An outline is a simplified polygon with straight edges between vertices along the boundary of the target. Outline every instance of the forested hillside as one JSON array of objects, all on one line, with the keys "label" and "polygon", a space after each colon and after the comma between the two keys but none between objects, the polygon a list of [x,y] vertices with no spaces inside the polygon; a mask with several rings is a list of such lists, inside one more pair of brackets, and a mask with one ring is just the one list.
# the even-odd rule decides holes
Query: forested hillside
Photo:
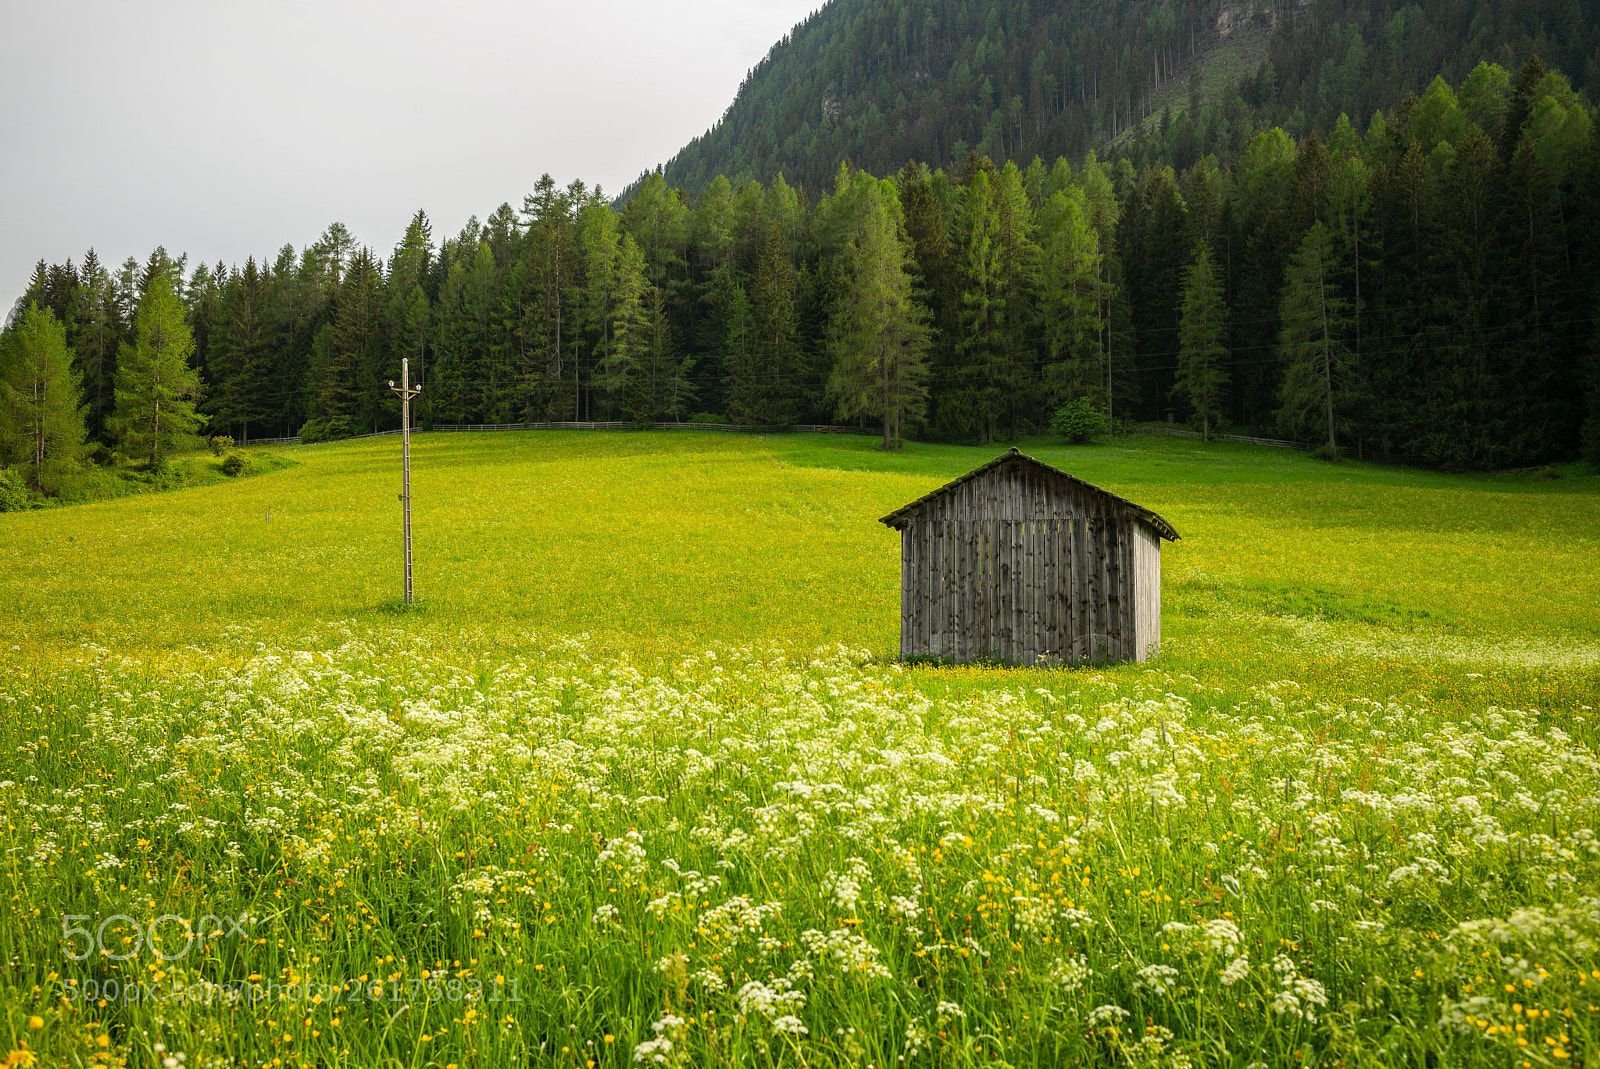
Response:
[{"label": "forested hillside", "polygon": [[955,171],[909,163],[884,177],[840,166],[827,194],[813,202],[781,178],[736,186],[719,176],[693,199],[651,174],[619,213],[597,189],[550,182],[439,242],[420,211],[385,259],[335,223],[312,245],[241,265],[188,265],[161,250],[110,272],[90,252],[80,264],[41,264],[0,342],[0,455],[40,492],[60,492],[85,456],[142,458],[152,466],[196,435],[333,437],[397,425],[396,403],[387,386],[405,357],[426,388],[418,408],[423,422],[698,419],[768,426],[841,421],[877,427],[890,448],[907,436],[990,441],[1044,425],[1068,403],[1116,419],[1180,418],[1207,432],[1225,424],[1292,436],[1336,452],[1399,454],[1455,469],[1513,467],[1600,453],[1600,365],[1595,348],[1600,291],[1600,129],[1565,77],[1532,58],[1516,73],[1481,63],[1454,89],[1441,78],[1358,129],[1341,117],[1327,141],[1274,128],[1254,135],[1225,169],[1203,158],[1184,171],[1132,161],[1003,165],[974,153]]},{"label": "forested hillside", "polygon": [[665,165],[666,181],[695,195],[716,175],[767,181],[779,173],[809,191],[824,191],[841,158],[878,174],[893,171],[908,159],[959,167],[969,151],[1025,166],[1033,158],[1129,155],[1136,167],[1162,161],[1182,172],[1207,153],[1228,160],[1258,131],[1280,125],[1293,136],[1327,135],[1342,112],[1361,130],[1376,110],[1390,108],[1409,91],[1420,93],[1436,75],[1458,85],[1480,61],[1515,70],[1533,53],[1565,73],[1578,90],[1600,87],[1600,4],[1592,0],[1439,0],[1410,4],[1331,0],[833,0],[795,28],[751,71],[722,120]]}]

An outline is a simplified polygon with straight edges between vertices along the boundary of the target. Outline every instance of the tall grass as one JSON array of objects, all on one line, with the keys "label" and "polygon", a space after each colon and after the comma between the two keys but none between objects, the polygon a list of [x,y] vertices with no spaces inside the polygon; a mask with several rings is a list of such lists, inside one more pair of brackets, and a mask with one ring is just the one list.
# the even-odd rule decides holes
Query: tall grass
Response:
[{"label": "tall grass", "polygon": [[1165,514],[1186,537],[1165,551],[1164,653],[1153,664],[1054,671],[907,668],[893,663],[898,547],[876,518],[985,458],[980,451],[925,447],[887,458],[848,442],[653,435],[504,434],[416,442],[419,612],[383,612],[396,584],[392,442],[297,451],[297,467],[239,484],[0,519],[0,610],[10,637],[0,676],[0,876],[12,907],[0,919],[8,970],[0,985],[9,1064],[437,1066],[540,1064],[1048,1065],[1583,1064],[1600,1050],[1600,870],[1594,481],[1469,480],[1313,462],[1257,449],[1140,441],[1084,450],[1024,448]]}]

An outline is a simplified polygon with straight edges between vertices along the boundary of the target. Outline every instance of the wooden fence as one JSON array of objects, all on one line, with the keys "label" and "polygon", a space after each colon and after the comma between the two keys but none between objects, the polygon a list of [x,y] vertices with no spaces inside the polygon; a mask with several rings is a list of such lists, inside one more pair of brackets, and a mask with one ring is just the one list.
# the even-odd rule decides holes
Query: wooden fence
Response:
[{"label": "wooden fence", "polygon": [[[1312,451],[1315,447],[1305,443],[1291,441],[1217,433],[1210,436],[1214,439],[1281,448],[1289,448],[1304,451]],[[1203,433],[1175,427],[1129,427],[1127,433],[1178,437],[1199,440],[1204,438]]]}]

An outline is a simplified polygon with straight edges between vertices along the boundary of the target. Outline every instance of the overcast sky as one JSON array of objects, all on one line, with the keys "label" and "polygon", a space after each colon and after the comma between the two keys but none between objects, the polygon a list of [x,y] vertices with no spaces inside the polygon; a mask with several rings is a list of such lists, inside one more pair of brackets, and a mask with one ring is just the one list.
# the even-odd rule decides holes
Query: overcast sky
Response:
[{"label": "overcast sky", "polygon": [[35,260],[79,262],[90,245],[109,267],[164,244],[173,255],[242,264],[247,255],[270,256],[287,241],[301,248],[337,219],[386,258],[416,208],[428,211],[437,240],[509,200],[516,208],[540,174],[601,185],[611,195],[720,119],[749,67],[823,0],[591,0],[585,2],[286,0],[249,3],[167,0],[60,0],[44,3],[5,2],[0,15],[0,317],[25,288]]}]

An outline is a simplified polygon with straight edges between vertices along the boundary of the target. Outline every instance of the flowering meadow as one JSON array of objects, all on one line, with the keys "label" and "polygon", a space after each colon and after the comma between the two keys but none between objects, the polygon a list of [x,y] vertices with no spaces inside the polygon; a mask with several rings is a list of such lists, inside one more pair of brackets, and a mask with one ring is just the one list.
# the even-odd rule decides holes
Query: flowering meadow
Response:
[{"label": "flowering meadow", "polygon": [[[668,458],[703,477],[643,486],[638,455],[563,462],[556,435],[521,460],[499,456],[510,434],[461,454],[462,493],[516,500],[535,533],[556,530],[611,484],[636,488],[598,533],[556,543],[483,524],[483,559],[472,559],[460,534],[418,574],[423,607],[404,613],[333,569],[354,471],[382,477],[366,444],[298,451],[296,467],[237,484],[24,516],[0,522],[5,656],[0,659],[0,950],[0,1065],[265,1066],[1019,1066],[1592,1065],[1600,1063],[1600,640],[1592,616],[1599,517],[1592,477],[1555,488],[1341,469],[1239,449],[1196,458],[1157,443],[1082,455],[1186,535],[1168,550],[1164,653],[1148,664],[1043,670],[899,665],[894,659],[894,545],[875,517],[969,466],[976,449],[893,459],[762,438]],[[266,493],[307,538],[240,522]],[[570,610],[537,627],[507,591]],[[758,572],[784,611],[741,608]],[[355,562],[385,535],[343,526]],[[694,575],[656,545],[720,564]],[[99,567],[80,575],[50,564],[77,555]],[[1438,561],[1475,559],[1454,586]],[[1315,572],[1298,541],[1336,555]]]}]

